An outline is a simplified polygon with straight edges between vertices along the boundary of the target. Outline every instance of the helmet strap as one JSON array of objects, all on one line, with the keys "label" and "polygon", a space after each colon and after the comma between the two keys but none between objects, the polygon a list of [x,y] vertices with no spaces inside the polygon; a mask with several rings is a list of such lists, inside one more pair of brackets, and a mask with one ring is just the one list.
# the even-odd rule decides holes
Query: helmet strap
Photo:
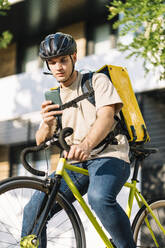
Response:
[{"label": "helmet strap", "polygon": [[46,64],[49,71],[51,71],[47,60],[46,59]]},{"label": "helmet strap", "polygon": [[72,63],[72,73],[71,71],[70,77],[71,77],[74,71],[75,65],[73,61],[73,59],[71,55],[69,55]]}]

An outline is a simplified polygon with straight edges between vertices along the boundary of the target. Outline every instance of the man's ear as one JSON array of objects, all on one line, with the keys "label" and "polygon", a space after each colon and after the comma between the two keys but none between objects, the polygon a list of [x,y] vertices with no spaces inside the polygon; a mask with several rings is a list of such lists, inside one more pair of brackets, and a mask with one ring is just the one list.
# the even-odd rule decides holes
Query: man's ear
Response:
[{"label": "man's ear", "polygon": [[77,61],[77,53],[76,52],[72,55],[73,57],[72,56],[74,63]]}]

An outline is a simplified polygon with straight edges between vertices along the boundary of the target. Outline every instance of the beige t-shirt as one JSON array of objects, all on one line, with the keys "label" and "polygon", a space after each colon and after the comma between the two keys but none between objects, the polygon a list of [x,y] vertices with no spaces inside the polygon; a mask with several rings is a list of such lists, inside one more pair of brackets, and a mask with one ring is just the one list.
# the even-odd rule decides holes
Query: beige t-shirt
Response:
[{"label": "beige t-shirt", "polygon": [[[101,73],[94,73],[92,79],[92,83],[95,94],[95,106],[85,99],[77,103],[77,107],[71,107],[67,109],[63,110],[62,121],[62,128],[69,127],[73,127],[74,133],[66,139],[68,144],[72,145],[73,144],[78,144],[85,138],[96,119],[96,114],[98,109],[104,106],[108,105],[115,104],[115,110],[116,114],[119,112],[123,104],[116,90],[113,85],[105,74]],[[125,160],[127,162],[129,162],[129,158],[128,155],[129,151],[129,147],[127,139],[124,135],[119,135],[116,137],[118,141],[118,145],[108,145],[106,149],[99,153],[102,148],[92,151],[91,154],[90,159],[101,157],[114,157]],[[71,86],[67,87],[61,87],[60,92],[61,99],[63,104],[74,99],[82,94],[81,84],[82,74],[79,72],[76,80]],[[115,122],[114,126],[117,124]]]}]

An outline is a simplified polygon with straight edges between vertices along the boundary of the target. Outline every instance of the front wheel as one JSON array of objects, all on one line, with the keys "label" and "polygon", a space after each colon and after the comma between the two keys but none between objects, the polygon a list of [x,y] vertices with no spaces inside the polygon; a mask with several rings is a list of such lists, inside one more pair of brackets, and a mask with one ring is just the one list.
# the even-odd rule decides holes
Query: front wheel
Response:
[{"label": "front wheel", "polygon": [[[165,246],[165,235],[160,229],[156,223],[154,219],[148,211],[145,205],[139,211],[136,216],[133,222],[132,227],[135,243],[136,241],[137,247],[146,248],[164,248]],[[163,200],[150,201],[149,205],[165,230],[165,200],[163,199]],[[149,230],[146,223],[149,223],[149,225],[152,229],[152,231]]]},{"label": "front wheel", "polygon": [[[16,177],[3,181],[0,185],[0,248],[15,247],[13,248],[20,247],[21,234],[24,209],[34,193],[39,192],[40,194],[47,195],[49,194],[49,190],[45,185],[44,181],[35,178],[25,177]],[[86,248],[84,230],[80,219],[74,207],[68,202],[64,196],[59,193],[57,196],[56,203],[60,204],[60,209],[63,209],[54,214],[53,217],[48,221],[47,228],[47,248],[59,248],[64,247],[71,248]],[[28,210],[31,211],[31,209]]]}]

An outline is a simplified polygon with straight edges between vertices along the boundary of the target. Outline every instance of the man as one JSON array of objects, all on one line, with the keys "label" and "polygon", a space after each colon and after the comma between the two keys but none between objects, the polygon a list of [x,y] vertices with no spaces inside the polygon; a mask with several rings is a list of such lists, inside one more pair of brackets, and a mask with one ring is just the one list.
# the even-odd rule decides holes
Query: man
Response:
[{"label": "man", "polygon": [[[95,107],[86,99],[77,103],[77,107],[72,107],[61,111],[57,110],[60,106],[49,101],[43,101],[41,112],[43,120],[36,134],[36,141],[38,145],[51,136],[56,132],[57,124],[57,120],[55,116],[62,114],[62,128],[67,127],[73,127],[74,133],[66,139],[70,147],[70,152],[64,152],[64,156],[71,162],[88,169],[89,173],[89,187],[87,179],[77,178],[78,185],[81,192],[88,193],[88,200],[91,207],[99,218],[104,226],[111,236],[117,248],[135,248],[129,221],[128,217],[116,201],[117,195],[128,178],[130,174],[130,168],[128,155],[129,151],[129,147],[126,137],[122,135],[117,136],[118,144],[114,145],[108,144],[104,150],[104,145],[99,145],[115,126],[114,115],[118,113],[123,105],[120,98],[112,84],[106,75],[99,73],[95,73],[92,79],[92,83],[95,94]],[[82,93],[81,84],[82,77],[81,73],[76,71],[74,67],[77,59],[77,52],[76,43],[71,35],[60,33],[48,35],[41,43],[39,56],[47,63],[48,68],[56,79],[60,84],[60,96],[63,104],[83,94]],[[61,190],[71,199],[71,195],[66,193],[67,189],[61,185]]]}]

